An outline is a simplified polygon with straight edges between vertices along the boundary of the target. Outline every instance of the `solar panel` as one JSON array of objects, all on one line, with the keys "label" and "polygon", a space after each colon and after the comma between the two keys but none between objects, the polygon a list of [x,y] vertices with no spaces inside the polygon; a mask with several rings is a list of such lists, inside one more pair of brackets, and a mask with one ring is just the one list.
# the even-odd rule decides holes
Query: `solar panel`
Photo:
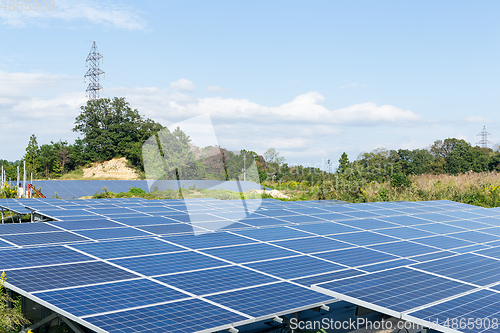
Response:
[{"label": "solar panel", "polygon": [[346,268],[340,265],[320,260],[320,259],[302,255],[301,256],[278,259],[247,264],[245,266],[285,279],[290,279],[339,270]]},{"label": "solar panel", "polygon": [[184,251],[186,250],[176,245],[167,243],[157,239],[138,239],[134,240],[125,240],[84,244],[71,245],[71,247],[85,253],[104,259],[119,258],[156,254]]},{"label": "solar panel", "polygon": [[139,276],[132,273],[103,262],[96,261],[74,264],[58,265],[5,271],[9,283],[28,292],[41,291],[53,289],[84,285],[137,278]]},{"label": "solar panel", "polygon": [[[229,327],[229,323],[233,323],[237,324],[246,322],[248,318],[201,300],[195,299],[176,302],[112,313],[93,316],[84,318],[87,322],[109,332],[125,333],[132,332],[155,333],[160,329],[166,332],[170,332],[189,333],[211,329],[221,330]],[[189,313],[194,314],[191,321],[186,318]]]},{"label": "solar panel", "polygon": [[43,292],[34,293],[35,296],[77,316],[84,316],[130,308],[133,307],[142,306],[189,298],[191,296],[163,285],[146,279],[133,280],[96,285]]},{"label": "solar panel", "polygon": [[254,271],[237,266],[227,266],[229,267],[216,268],[191,272],[157,277],[154,279],[198,295],[205,295],[254,286],[262,285],[277,282],[277,279]]},{"label": "solar panel", "polygon": [[355,299],[391,310],[393,314],[405,311],[427,304],[442,300],[454,295],[470,291],[476,288],[467,284],[449,280],[441,277],[406,268],[397,268],[392,270],[358,276],[337,281],[321,283],[312,287],[315,290],[320,290],[333,296],[342,294],[345,299]]},{"label": "solar panel", "polygon": [[[278,313],[290,313],[333,301],[334,296],[380,311],[400,316],[402,310],[412,312],[474,292],[475,288],[500,284],[500,250],[491,246],[500,246],[500,214],[490,210],[446,202],[393,202],[354,204],[327,204],[319,202],[282,202],[275,200],[247,201],[247,206],[258,211],[247,217],[234,202],[211,199],[169,200],[148,201],[143,199],[65,200],[47,200],[29,199],[21,202],[37,208],[40,212],[57,216],[61,221],[0,225],[0,246],[12,247],[0,250],[0,270],[7,270],[8,287],[33,293],[34,301],[40,300],[57,309],[64,309],[70,318],[91,329],[130,332],[126,322],[143,332],[175,327],[179,332],[179,325],[169,326],[161,316],[145,322],[142,316],[171,306],[174,312],[196,301],[206,315],[217,326],[205,326],[208,331],[227,329],[230,324],[251,322],[260,318],[271,318]],[[358,291],[368,291],[372,284],[380,284],[380,292],[353,297],[343,287],[357,279],[367,279]],[[212,318],[220,311],[239,316],[236,322]],[[156,296],[149,304],[136,299],[143,289]],[[326,285],[339,282],[338,288],[320,289],[323,295],[311,290],[312,285]],[[409,295],[407,300],[392,301],[397,292]],[[109,300],[95,307],[90,306],[92,298]],[[205,296],[213,305],[193,296]],[[409,278],[401,283],[397,276]],[[140,309],[141,317],[133,317]]]},{"label": "solar panel", "polygon": [[197,253],[191,252],[180,252],[178,253],[174,253],[157,255],[153,255],[122,259],[117,259],[110,261],[116,264],[147,276],[152,276],[196,270],[201,269],[230,265],[226,262]]},{"label": "solar panel", "polygon": [[250,315],[254,317],[259,317],[280,312],[303,307],[312,307],[332,300],[332,298],[305,288],[301,287],[285,282],[281,282],[273,284],[249,289],[230,292],[215,295],[206,297],[207,299]]}]

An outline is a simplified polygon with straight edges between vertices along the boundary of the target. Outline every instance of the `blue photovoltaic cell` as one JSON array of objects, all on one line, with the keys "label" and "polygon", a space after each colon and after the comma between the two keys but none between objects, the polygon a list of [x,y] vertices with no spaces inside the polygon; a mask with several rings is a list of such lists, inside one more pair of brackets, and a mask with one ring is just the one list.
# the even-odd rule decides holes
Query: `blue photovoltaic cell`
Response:
[{"label": "blue photovoltaic cell", "polygon": [[325,253],[315,254],[315,256],[337,263],[352,267],[366,265],[371,264],[398,259],[398,257],[391,255],[371,250],[364,248],[356,248],[352,249],[348,249],[329,252]]},{"label": "blue photovoltaic cell", "polygon": [[455,211],[451,212],[447,212],[443,213],[443,214],[459,218],[463,219],[467,219],[483,217],[484,215],[472,213],[473,212],[463,211]]},{"label": "blue photovoltaic cell", "polygon": [[309,233],[285,227],[275,227],[273,228],[241,230],[234,232],[240,235],[250,237],[262,241],[271,241],[278,240],[293,239],[313,236]]},{"label": "blue photovoltaic cell", "polygon": [[395,228],[391,228],[387,229],[377,230],[377,233],[384,234],[389,236],[396,237],[403,239],[409,239],[427,237],[435,235],[434,233],[429,232],[416,229],[409,227],[399,227]]},{"label": "blue photovoltaic cell", "polygon": [[323,220],[334,221],[340,221],[345,220],[352,219],[352,217],[348,215],[337,213],[323,213],[319,214],[315,214],[312,216],[319,218]]},{"label": "blue photovoltaic cell", "polygon": [[207,233],[199,235],[188,235],[174,236],[164,237],[165,241],[171,242],[194,249],[210,248],[215,247],[227,246],[243,244],[254,243],[255,241],[247,238],[225,232],[218,232],[216,233]]},{"label": "blue photovoltaic cell", "polygon": [[245,245],[203,250],[206,253],[227,260],[237,263],[249,262],[292,256],[296,256],[297,253],[266,244],[251,244],[249,245]]},{"label": "blue photovoltaic cell", "polygon": [[490,217],[486,217],[482,218],[477,218],[470,221],[474,221],[478,222],[483,223],[494,226],[500,226],[500,218]]},{"label": "blue photovoltaic cell", "polygon": [[428,214],[419,214],[414,216],[417,217],[421,219],[427,220],[430,222],[446,222],[455,221],[459,219],[457,218],[448,216],[443,214],[435,213],[432,213]]},{"label": "blue photovoltaic cell", "polygon": [[344,233],[360,231],[359,229],[347,226],[332,222],[324,222],[326,223],[313,224],[301,225],[293,226],[293,228],[299,230],[317,234],[320,235],[328,235]]},{"label": "blue photovoltaic cell", "polygon": [[74,231],[83,236],[96,240],[111,239],[118,238],[137,237],[152,236],[151,234],[138,230],[132,228],[123,227],[119,228],[98,229],[94,230],[86,230]]},{"label": "blue photovoltaic cell", "polygon": [[278,246],[287,248],[288,249],[305,253],[311,253],[328,251],[341,249],[345,248],[354,247],[353,245],[336,240],[318,236],[309,238],[298,239],[281,241],[277,241],[273,243]]},{"label": "blue photovoltaic cell", "polygon": [[360,300],[386,308],[400,312],[447,298],[454,295],[472,290],[474,287],[468,285],[403,267],[371,274],[353,277],[347,279],[319,284],[318,287],[338,293]]},{"label": "blue photovoltaic cell", "polygon": [[299,214],[309,215],[312,214],[324,213],[328,212],[322,209],[314,208],[310,208],[302,207],[296,206],[298,207],[288,207],[288,210],[295,212]]},{"label": "blue photovoltaic cell", "polygon": [[280,217],[277,219],[283,220],[287,222],[296,223],[302,223],[317,222],[321,222],[324,220],[318,217],[303,215],[298,215],[296,216],[286,216]]},{"label": "blue photovoltaic cell", "polygon": [[110,218],[114,221],[125,224],[125,225],[134,226],[151,225],[180,223],[180,222],[165,218],[156,216],[154,217],[142,216],[144,217],[138,217],[126,218],[128,217],[120,218]]},{"label": "blue photovoltaic cell", "polygon": [[490,248],[490,246],[479,244],[475,245],[473,245],[465,247],[453,249],[452,251],[454,252],[461,253],[466,253]]},{"label": "blue photovoltaic cell", "polygon": [[364,272],[354,269],[345,269],[347,270],[338,271],[331,273],[322,274],[304,278],[296,279],[292,281],[308,287],[312,286],[311,285],[325,282],[332,281],[365,274]]},{"label": "blue photovoltaic cell", "polygon": [[372,218],[381,217],[381,214],[377,214],[376,211],[370,212],[364,211],[361,211],[357,212],[351,212],[345,213],[346,215],[357,218]]},{"label": "blue photovoltaic cell", "polygon": [[492,248],[486,249],[478,251],[476,253],[484,256],[488,256],[493,258],[500,259],[500,247],[494,247]]},{"label": "blue photovoltaic cell", "polygon": [[155,239],[139,239],[135,240],[127,240],[121,241],[103,242],[86,244],[70,245],[74,248],[94,256],[104,259],[118,258],[143,255],[185,251],[183,248]]},{"label": "blue photovoltaic cell", "polygon": [[200,254],[192,252],[181,252],[179,253],[174,253],[122,259],[118,259],[112,260],[112,262],[121,266],[148,276],[162,275],[167,274],[201,269],[229,265],[228,263]]},{"label": "blue photovoltaic cell", "polygon": [[489,235],[493,235],[500,236],[500,228],[498,227],[495,227],[491,228],[483,229],[479,230],[479,232],[489,234]]},{"label": "blue photovoltaic cell", "polygon": [[229,220],[223,220],[225,221],[208,222],[194,223],[190,223],[194,226],[199,228],[203,228],[205,230],[215,231],[224,230],[238,229],[249,228],[253,228],[253,227],[247,224]]},{"label": "blue photovoltaic cell", "polygon": [[374,264],[366,266],[364,266],[360,269],[371,273],[390,269],[397,268],[410,265],[415,263],[417,262],[409,259],[397,259],[399,260],[394,260],[392,261]]},{"label": "blue photovoltaic cell", "polygon": [[402,214],[416,214],[425,212],[427,210],[423,210],[418,208],[396,208],[398,209],[394,209]]},{"label": "blue photovoltaic cell", "polygon": [[103,262],[92,262],[33,268],[6,271],[8,282],[28,292],[39,291],[98,283],[116,281],[137,278],[138,276]]},{"label": "blue photovoltaic cell", "polygon": [[277,279],[237,266],[225,267],[185,273],[157,277],[154,279],[197,295],[204,295],[214,293],[227,291],[235,289],[277,282]]},{"label": "blue photovoltaic cell", "polygon": [[51,265],[67,263],[94,260],[93,258],[79,253],[73,250],[60,246],[50,246],[52,247],[30,248],[26,248],[6,250],[0,251],[0,271],[17,268],[24,268],[36,266]]},{"label": "blue photovoltaic cell", "polygon": [[462,228],[473,230],[483,229],[492,227],[492,225],[484,223],[477,222],[472,220],[460,220],[458,221],[446,222],[446,224]]},{"label": "blue photovoltaic cell", "polygon": [[321,206],[321,209],[326,210],[333,212],[341,213],[355,211],[354,205],[336,205],[328,206],[325,205]]},{"label": "blue photovoltaic cell", "polygon": [[0,235],[13,234],[22,234],[42,232],[59,231],[61,230],[46,223],[10,223],[6,224],[0,224]]},{"label": "blue photovoltaic cell", "polygon": [[152,304],[182,299],[190,296],[160,284],[144,279],[139,280],[125,281],[91,286],[35,293],[37,297],[77,316],[89,315]]},{"label": "blue photovoltaic cell", "polygon": [[292,225],[292,224],[288,222],[281,219],[269,217],[257,217],[253,218],[247,218],[240,221],[250,226],[258,227],[263,226],[284,225]]},{"label": "blue photovoltaic cell", "polygon": [[442,223],[431,223],[433,224],[429,224],[414,226],[413,228],[421,230],[435,233],[440,234],[445,234],[458,232],[465,231],[463,228],[456,227],[448,224]]},{"label": "blue photovoltaic cell", "polygon": [[226,220],[219,217],[212,215],[204,213],[200,214],[185,214],[173,215],[169,215],[163,218],[174,221],[170,223],[181,222],[187,222],[185,223],[194,222],[206,222],[213,221]]},{"label": "blue photovoltaic cell", "polygon": [[109,332],[118,333],[129,333],[133,332],[150,333],[158,333],[159,331],[181,333],[191,333],[242,321],[247,319],[247,318],[237,314],[198,299],[191,299],[177,302],[118,312],[90,317],[85,318],[86,321],[103,329]]},{"label": "blue photovoltaic cell", "polygon": [[148,217],[150,216],[142,213],[132,213],[130,214],[122,214],[104,215],[99,217],[102,217],[107,218],[115,220],[115,219],[126,218],[135,218]]},{"label": "blue photovoltaic cell", "polygon": [[430,262],[422,263],[412,266],[418,269],[463,281],[483,286],[493,283],[500,282],[500,266],[497,260],[480,256],[474,254],[467,253],[456,256],[441,259]]},{"label": "blue photovoltaic cell", "polygon": [[298,257],[287,258],[260,262],[244,265],[249,267],[281,278],[288,279],[296,278],[316,274],[334,271],[344,269],[346,268],[343,266],[327,262],[307,256],[300,256]]},{"label": "blue photovoltaic cell", "polygon": [[499,318],[500,294],[487,290],[481,290],[455,298],[408,314],[413,317],[434,323],[439,323],[444,327],[451,327],[455,323],[460,326],[459,322],[468,323],[470,317],[474,325],[463,325],[463,328],[457,328],[460,332],[467,333],[490,332],[498,332],[498,329],[485,329],[485,327],[494,327],[493,319],[498,324]]},{"label": "blue photovoltaic cell", "polygon": [[87,210],[96,214],[110,216],[110,215],[121,214],[131,214],[136,213],[138,212],[125,208],[121,208],[115,207],[117,208],[107,208],[91,209]]},{"label": "blue photovoltaic cell", "polygon": [[362,229],[369,230],[388,228],[399,226],[395,224],[383,221],[374,219],[361,219],[359,220],[353,220],[341,221],[340,223]]},{"label": "blue photovoltaic cell", "polygon": [[89,241],[89,239],[85,238],[69,232],[63,231],[53,232],[38,233],[28,234],[10,235],[6,235],[0,236],[5,240],[21,246],[37,245],[46,244],[54,244],[61,243],[74,242]]},{"label": "blue photovoltaic cell", "polygon": [[286,210],[282,209],[264,210],[260,209],[256,211],[255,212],[255,213],[266,216],[271,217],[288,216],[297,215],[296,213]]},{"label": "blue photovoltaic cell", "polygon": [[152,233],[159,235],[173,234],[182,233],[192,233],[195,231],[199,232],[203,232],[204,230],[192,225],[186,224],[176,223],[178,224],[169,224],[149,226],[141,226],[137,228]]},{"label": "blue photovoltaic cell", "polygon": [[384,217],[379,219],[381,219],[388,222],[399,224],[405,226],[417,225],[426,224],[430,222],[416,217],[410,216],[395,216],[393,217]]},{"label": "blue photovoltaic cell", "polygon": [[309,306],[330,300],[333,298],[286,282],[273,284],[244,290],[230,292],[206,297],[210,300],[250,315],[256,317],[272,314],[282,311],[295,309],[300,307]]},{"label": "blue photovoltaic cell", "polygon": [[60,217],[71,217],[88,216],[99,217],[89,211],[88,211],[80,209],[77,209],[73,210],[63,210],[43,211],[37,211],[37,213],[47,216],[59,218]]},{"label": "blue photovoltaic cell", "polygon": [[448,251],[443,251],[434,253],[431,254],[427,254],[419,256],[412,257],[412,260],[419,261],[417,262],[422,262],[439,259],[448,257],[452,256],[457,255],[456,253]]},{"label": "blue photovoltaic cell", "polygon": [[361,246],[391,242],[397,241],[399,239],[375,233],[368,231],[362,231],[360,232],[353,233],[334,235],[328,236],[328,238],[332,238],[338,240]]},{"label": "blue photovoltaic cell", "polygon": [[64,229],[73,231],[77,230],[92,229],[101,229],[119,227],[124,227],[121,224],[104,219],[95,219],[97,220],[73,221],[75,220],[67,221],[54,221],[50,222],[50,224]]},{"label": "blue photovoltaic cell", "polygon": [[152,207],[135,207],[131,208],[132,210],[137,211],[143,213],[149,213],[168,212],[178,212],[178,211],[172,208],[160,206],[156,206]]},{"label": "blue photovoltaic cell", "polygon": [[489,234],[487,234],[488,230],[485,230],[485,232],[469,231],[458,233],[450,234],[447,236],[451,237],[469,241],[471,242],[480,243],[485,243],[495,241],[499,241],[500,237]]},{"label": "blue photovoltaic cell", "polygon": [[442,251],[440,249],[424,245],[414,243],[407,241],[399,241],[399,242],[370,246],[370,248],[376,250],[399,256],[404,257],[408,257],[425,254]]},{"label": "blue photovoltaic cell", "polygon": [[473,245],[474,243],[467,241],[454,238],[446,236],[432,236],[434,237],[420,238],[411,241],[422,244],[432,246],[446,250]]}]

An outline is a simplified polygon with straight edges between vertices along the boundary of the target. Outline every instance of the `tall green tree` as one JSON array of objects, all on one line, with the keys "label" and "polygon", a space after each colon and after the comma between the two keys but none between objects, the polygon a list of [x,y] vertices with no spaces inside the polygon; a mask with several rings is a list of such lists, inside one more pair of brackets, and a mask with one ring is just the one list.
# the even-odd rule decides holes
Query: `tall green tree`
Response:
[{"label": "tall green tree", "polygon": [[160,124],[156,123],[150,119],[144,119],[136,109],[132,109],[129,104],[124,98],[119,98],[115,97],[114,99],[103,98],[95,101],[90,101],[85,105],[81,107],[81,113],[76,117],[74,131],[80,133],[83,137],[81,140],[86,157],[92,161],[104,161],[112,158],[125,156],[135,165],[142,167],[142,160],[140,150],[145,140],[154,135],[163,128]]},{"label": "tall green tree", "polygon": [[39,160],[39,149],[37,139],[35,134],[32,134],[29,141],[28,145],[26,148],[26,153],[24,157],[24,159],[26,162],[26,169],[28,173],[28,174],[32,172],[35,176],[41,165],[40,161]]}]

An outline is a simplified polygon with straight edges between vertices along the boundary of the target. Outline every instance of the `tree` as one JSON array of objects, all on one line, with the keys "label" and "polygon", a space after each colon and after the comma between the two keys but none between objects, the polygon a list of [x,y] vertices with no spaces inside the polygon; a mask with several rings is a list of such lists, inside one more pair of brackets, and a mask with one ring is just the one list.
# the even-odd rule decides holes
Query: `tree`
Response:
[{"label": "tree", "polygon": [[56,158],[53,163],[52,166],[52,171],[53,177],[61,177],[62,175],[62,170],[59,159]]},{"label": "tree", "polygon": [[[20,330],[22,326],[30,322],[23,316],[22,312],[22,308],[20,299],[15,300],[8,295],[4,289],[4,284],[6,280],[5,272],[2,272],[0,276],[0,333],[7,333],[16,332]],[[7,303],[12,303],[12,308],[7,308]]]},{"label": "tree", "polygon": [[350,162],[347,154],[345,153],[347,152],[343,152],[339,160],[339,165],[337,169],[337,173],[345,173],[350,167]]},{"label": "tree", "polygon": [[26,153],[24,157],[24,159],[26,162],[26,168],[28,172],[28,174],[31,172],[35,174],[35,176],[41,165],[39,159],[39,149],[36,136],[35,134],[32,134],[29,141],[28,145],[26,148]]},{"label": "tree", "polygon": [[144,119],[136,109],[132,109],[129,104],[124,98],[119,98],[115,97],[113,100],[106,98],[93,101],[88,101],[86,105],[81,107],[81,113],[76,117],[74,131],[83,135],[82,141],[86,157],[91,161],[102,161],[124,156],[128,158],[136,165],[141,166],[142,162],[140,150],[145,140],[154,135],[163,128],[161,125],[149,119]]},{"label": "tree", "polygon": [[280,157],[279,155],[279,151],[278,153],[275,148],[270,148],[264,153],[264,157],[267,163],[276,164],[279,166],[279,165],[283,164],[285,160],[284,157]]},{"label": "tree", "polygon": [[52,167],[53,163],[56,158],[54,150],[52,145],[45,144],[40,147],[39,160],[41,165],[40,170],[45,173],[45,177],[48,178],[51,171],[52,171]]},{"label": "tree", "polygon": [[61,148],[58,152],[58,156],[61,167],[62,173],[64,173],[65,169],[65,165],[70,161],[69,150],[65,147],[61,147]]}]

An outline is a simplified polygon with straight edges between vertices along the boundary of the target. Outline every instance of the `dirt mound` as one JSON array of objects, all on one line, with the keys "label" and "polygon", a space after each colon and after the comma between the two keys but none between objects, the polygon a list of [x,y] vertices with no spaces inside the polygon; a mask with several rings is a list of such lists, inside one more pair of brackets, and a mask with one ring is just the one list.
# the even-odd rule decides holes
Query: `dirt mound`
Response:
[{"label": "dirt mound", "polygon": [[132,180],[139,179],[139,176],[134,169],[127,166],[127,159],[124,157],[120,158],[116,158],[109,161],[104,162],[100,163],[94,163],[91,167],[87,168],[83,168],[83,178],[109,179]]}]

